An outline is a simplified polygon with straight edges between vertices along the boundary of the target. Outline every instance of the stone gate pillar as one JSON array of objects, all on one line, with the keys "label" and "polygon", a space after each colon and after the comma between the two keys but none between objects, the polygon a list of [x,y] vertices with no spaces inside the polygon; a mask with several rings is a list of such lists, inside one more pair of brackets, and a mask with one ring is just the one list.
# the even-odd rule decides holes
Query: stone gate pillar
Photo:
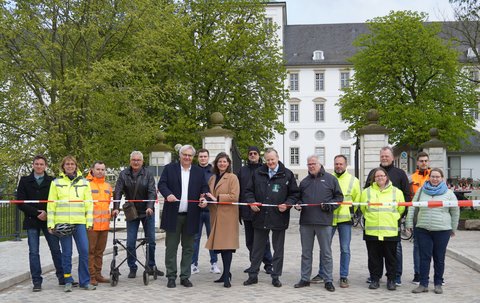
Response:
[{"label": "stone gate pillar", "polygon": [[222,114],[218,112],[215,112],[211,114],[210,120],[212,124],[212,128],[199,132],[202,138],[202,147],[209,150],[209,162],[212,163],[217,155],[221,152],[226,152],[231,158],[231,151],[234,134],[233,131],[227,129],[221,128],[224,122],[224,118]]},{"label": "stone gate pillar", "polygon": [[436,167],[442,169],[444,172],[445,176],[448,176],[447,168],[448,169],[447,157],[446,153],[447,149],[446,144],[442,141],[438,139],[438,129],[432,128],[429,132],[431,139],[423,144],[422,145],[423,151],[429,155],[430,163],[430,167],[432,168]]},{"label": "stone gate pillar", "polygon": [[379,115],[377,110],[372,109],[368,111],[367,115],[368,125],[358,130],[360,144],[359,159],[360,166],[359,175],[360,184],[363,186],[370,171],[379,166],[379,152],[381,148],[388,145],[388,129],[378,124],[378,119]]}]

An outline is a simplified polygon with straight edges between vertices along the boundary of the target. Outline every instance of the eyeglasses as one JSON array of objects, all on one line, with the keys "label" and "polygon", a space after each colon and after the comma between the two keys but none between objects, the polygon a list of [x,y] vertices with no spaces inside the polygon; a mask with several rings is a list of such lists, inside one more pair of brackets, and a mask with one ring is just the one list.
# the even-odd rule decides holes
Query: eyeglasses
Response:
[{"label": "eyeglasses", "polygon": [[432,176],[431,174],[430,178],[433,179],[440,179],[443,177],[441,176]]},{"label": "eyeglasses", "polygon": [[249,152],[248,154],[249,156],[258,155],[258,153],[256,152]]},{"label": "eyeglasses", "polygon": [[182,153],[182,156],[189,158],[192,158],[194,156],[192,154],[188,154]]},{"label": "eyeglasses", "polygon": [[319,163],[308,163],[307,166],[315,166]]},{"label": "eyeglasses", "polygon": [[378,175],[380,176],[375,176],[375,179],[380,178],[386,178],[386,175]]}]

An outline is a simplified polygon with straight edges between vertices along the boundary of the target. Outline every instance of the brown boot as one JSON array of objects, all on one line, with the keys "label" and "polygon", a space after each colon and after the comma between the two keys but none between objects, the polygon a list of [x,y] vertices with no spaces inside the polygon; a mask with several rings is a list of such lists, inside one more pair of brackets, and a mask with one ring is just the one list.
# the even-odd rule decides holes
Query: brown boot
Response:
[{"label": "brown boot", "polygon": [[94,278],[91,278],[90,280],[90,284],[96,286],[98,285],[98,281]]},{"label": "brown boot", "polygon": [[97,282],[102,283],[110,283],[110,279],[106,278],[102,276],[98,276],[95,278]]}]

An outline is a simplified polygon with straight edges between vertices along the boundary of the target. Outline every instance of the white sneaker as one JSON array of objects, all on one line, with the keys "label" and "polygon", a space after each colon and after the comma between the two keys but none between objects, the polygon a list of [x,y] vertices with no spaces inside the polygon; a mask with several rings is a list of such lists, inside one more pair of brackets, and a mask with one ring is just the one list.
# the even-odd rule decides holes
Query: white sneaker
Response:
[{"label": "white sneaker", "polygon": [[220,274],[221,272],[221,271],[217,265],[218,264],[214,263],[211,266],[210,271],[211,273]]},{"label": "white sneaker", "polygon": [[191,264],[191,274],[195,274],[199,273],[199,268],[193,264]]}]

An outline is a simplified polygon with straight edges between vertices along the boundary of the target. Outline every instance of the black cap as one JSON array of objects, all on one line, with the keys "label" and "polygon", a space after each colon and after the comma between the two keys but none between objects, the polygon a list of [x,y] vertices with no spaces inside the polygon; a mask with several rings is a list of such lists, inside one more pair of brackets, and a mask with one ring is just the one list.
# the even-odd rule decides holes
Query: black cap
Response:
[{"label": "black cap", "polygon": [[257,146],[251,146],[249,147],[248,148],[248,152],[252,151],[256,151],[259,155],[260,153],[260,152]]}]

